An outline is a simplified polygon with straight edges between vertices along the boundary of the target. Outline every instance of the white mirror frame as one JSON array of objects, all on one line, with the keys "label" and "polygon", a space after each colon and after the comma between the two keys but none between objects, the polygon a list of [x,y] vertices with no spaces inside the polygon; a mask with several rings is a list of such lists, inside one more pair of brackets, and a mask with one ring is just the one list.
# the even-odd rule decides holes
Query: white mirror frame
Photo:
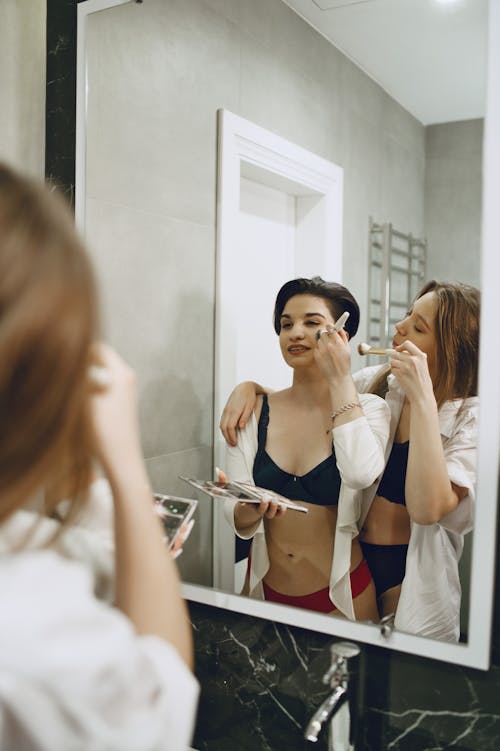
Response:
[{"label": "white mirror frame", "polygon": [[[490,652],[495,562],[496,522],[500,444],[500,348],[498,344],[498,302],[497,281],[500,277],[500,255],[498,251],[498,209],[500,198],[500,0],[489,0],[489,11],[486,114],[483,150],[483,196],[481,266],[482,296],[479,389],[480,393],[477,492],[472,561],[469,628],[467,644],[452,644],[397,632],[385,637],[377,626],[358,623],[272,603],[263,602],[195,585],[183,584],[183,593],[188,600],[287,624],[335,636],[470,667],[488,669],[490,662]],[[78,5],[76,158],[76,221],[81,232],[85,234],[87,73],[86,46],[86,20],[91,14],[135,1],[131,0],[87,0]]]}]

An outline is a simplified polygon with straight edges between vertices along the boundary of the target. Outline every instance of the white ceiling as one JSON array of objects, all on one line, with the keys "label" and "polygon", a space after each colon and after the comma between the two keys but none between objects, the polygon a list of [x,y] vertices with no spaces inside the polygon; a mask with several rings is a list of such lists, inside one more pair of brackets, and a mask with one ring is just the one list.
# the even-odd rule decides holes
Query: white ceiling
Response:
[{"label": "white ceiling", "polygon": [[425,125],[436,123],[484,117],[485,85],[485,59],[487,20],[487,0],[283,0],[287,4],[376,81],[395,99]]}]

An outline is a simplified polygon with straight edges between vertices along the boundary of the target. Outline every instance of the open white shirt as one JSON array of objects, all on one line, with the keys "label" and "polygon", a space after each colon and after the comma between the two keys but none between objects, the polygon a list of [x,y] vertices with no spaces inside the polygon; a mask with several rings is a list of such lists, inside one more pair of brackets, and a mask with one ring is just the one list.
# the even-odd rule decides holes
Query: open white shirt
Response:
[{"label": "open white shirt", "polygon": [[[444,402],[438,413],[440,430],[448,476],[452,483],[467,489],[467,494],[460,501],[455,509],[435,524],[421,525],[412,521],[405,573],[395,619],[396,628],[405,632],[448,641],[457,641],[459,637],[459,627],[461,592],[458,563],[463,550],[463,536],[472,529],[475,493],[478,397],[470,397],[465,399],[455,399]],[[404,393],[393,375],[389,375],[386,400],[391,412],[391,429],[386,458],[390,452],[404,401]],[[353,376],[358,390],[362,392],[369,388],[381,366],[364,368]],[[371,488],[363,492],[363,509],[368,510],[377,488]]]},{"label": "open white shirt", "polygon": [[[4,751],[182,751],[188,748],[193,729],[199,687],[195,678],[172,646],[156,636],[138,636],[127,616],[94,595],[95,579],[92,567],[70,559],[70,549],[91,552],[88,530],[69,529],[71,543],[58,541],[61,551],[36,549],[33,539],[27,551],[10,553],[8,548],[15,540],[14,530],[26,529],[28,512],[20,512],[0,528],[0,748]],[[42,539],[52,525],[51,520],[43,519],[36,534]],[[102,550],[97,567],[106,559],[107,553]]]},{"label": "open white shirt", "polygon": [[[370,486],[375,491],[384,468],[384,455],[389,433],[389,410],[383,399],[372,394],[362,394],[359,399],[365,415],[334,428],[332,434],[337,464],[342,481],[339,493],[333,557],[330,576],[329,593],[332,603],[348,618],[355,620],[350,578],[352,540],[358,535],[358,521],[369,509],[363,510],[364,497],[358,490]],[[239,431],[237,447],[226,445],[226,469],[230,480],[253,482],[253,464],[258,446],[258,427],[254,413],[245,428]],[[250,598],[264,599],[262,581],[269,568],[269,563],[264,524],[262,520],[248,538],[253,536],[249,585]],[[225,502],[225,514],[235,533],[244,538],[236,529],[234,523],[234,507],[236,502],[229,499]]]}]

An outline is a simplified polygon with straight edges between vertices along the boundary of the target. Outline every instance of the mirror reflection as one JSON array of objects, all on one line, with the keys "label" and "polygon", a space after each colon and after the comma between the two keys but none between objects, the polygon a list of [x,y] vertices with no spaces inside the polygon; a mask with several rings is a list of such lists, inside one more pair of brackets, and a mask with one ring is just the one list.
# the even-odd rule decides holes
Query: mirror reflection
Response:
[{"label": "mirror reflection", "polygon": [[[213,477],[213,425],[221,415],[212,415],[214,346],[216,186],[216,111],[224,106],[343,167],[344,172],[343,275],[341,281],[354,295],[361,310],[359,333],[351,346],[351,368],[354,373],[366,364],[356,353],[357,341],[368,340],[369,267],[367,231],[369,216],[428,240],[426,279],[456,279],[477,287],[479,276],[482,120],[478,118],[423,124],[340,51],[315,32],[286,5],[276,0],[262,13],[248,14],[240,2],[223,6],[216,2],[170,3],[152,0],[140,5],[130,4],[93,14],[87,20],[86,232],[98,266],[104,299],[108,338],[135,368],[139,376],[142,439],[154,490],[183,496],[189,493],[179,474],[206,479]],[[212,524],[216,512],[209,497],[200,495],[196,523],[188,547],[178,562],[185,581],[210,586],[217,573],[222,527]],[[301,464],[287,461],[271,431],[274,448],[268,453],[280,468],[302,476],[326,458],[326,441],[305,454]],[[291,267],[270,284],[259,264],[253,273],[262,281],[255,302],[269,320],[280,283],[299,275]],[[337,530],[334,518],[340,506],[311,504],[306,523]],[[327,587],[337,539],[335,535],[319,568],[314,560],[315,592]],[[267,337],[263,327],[235,331],[234,347],[242,350]],[[264,358],[261,372],[241,371],[236,381],[251,378],[273,388],[283,388],[267,370]],[[456,555],[467,524],[465,520],[447,538]],[[298,512],[289,512],[269,522],[293,525]],[[407,514],[402,504],[385,499],[393,516]],[[466,607],[468,558],[464,555],[463,598]],[[402,523],[390,543],[405,545]],[[366,544],[381,544],[368,525]],[[281,580],[271,579],[268,585],[280,593]],[[357,563],[357,541],[348,569]],[[245,285],[241,278],[230,280],[236,289]],[[267,190],[266,208],[277,196]],[[271,215],[266,221],[275,230],[279,225]],[[275,335],[269,330],[270,347],[276,348]],[[466,639],[467,614],[460,628]],[[278,209],[286,218],[290,203]],[[246,271],[248,259],[242,255],[241,266]],[[272,416],[274,395],[267,402]],[[452,479],[459,489],[469,485]],[[304,594],[292,588],[290,597]],[[278,235],[271,251],[280,247]]]}]

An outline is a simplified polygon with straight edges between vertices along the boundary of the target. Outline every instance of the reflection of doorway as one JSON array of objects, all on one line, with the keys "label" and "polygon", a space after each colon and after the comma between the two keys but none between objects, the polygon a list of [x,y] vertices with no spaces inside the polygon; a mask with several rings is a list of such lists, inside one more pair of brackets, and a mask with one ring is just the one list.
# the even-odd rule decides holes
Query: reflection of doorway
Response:
[{"label": "reflection of doorway", "polygon": [[[253,379],[275,388],[282,388],[290,383],[290,371],[282,361],[272,322],[273,305],[277,290],[287,280],[295,277],[320,275],[329,280],[341,281],[342,251],[342,169],[335,165],[229,112],[223,111],[219,113],[218,231],[217,252],[215,405],[214,426],[218,425],[221,409],[234,384],[245,379]],[[214,586],[234,592],[235,586],[233,534],[223,516],[221,504],[214,504]],[[214,436],[214,459],[216,465],[224,467],[224,446],[216,426]],[[244,562],[240,566],[244,576]]]},{"label": "reflection of doorway", "polygon": [[[236,381],[250,379],[265,383],[276,389],[283,388],[289,383],[289,369],[281,357],[276,336],[272,324],[272,313],[276,290],[295,274],[295,245],[296,199],[286,192],[241,176],[240,183],[240,202],[238,218],[238,231],[239,243],[237,251],[240,259],[240,271],[242,283],[242,303],[238,308],[236,330],[238,334],[235,342],[237,375]],[[247,568],[247,560],[251,541],[236,539],[235,554],[234,587],[236,592],[240,592],[243,586]]]},{"label": "reflection of doorway", "polygon": [[295,276],[295,242],[296,198],[285,192],[242,177],[240,183],[240,204],[238,218],[239,241],[237,250],[240,262],[242,304],[237,308],[236,366],[236,380],[245,379],[262,380],[274,388],[284,388],[288,382],[288,368],[283,362],[277,346],[277,338],[272,325],[272,313],[276,292],[283,283]]}]

